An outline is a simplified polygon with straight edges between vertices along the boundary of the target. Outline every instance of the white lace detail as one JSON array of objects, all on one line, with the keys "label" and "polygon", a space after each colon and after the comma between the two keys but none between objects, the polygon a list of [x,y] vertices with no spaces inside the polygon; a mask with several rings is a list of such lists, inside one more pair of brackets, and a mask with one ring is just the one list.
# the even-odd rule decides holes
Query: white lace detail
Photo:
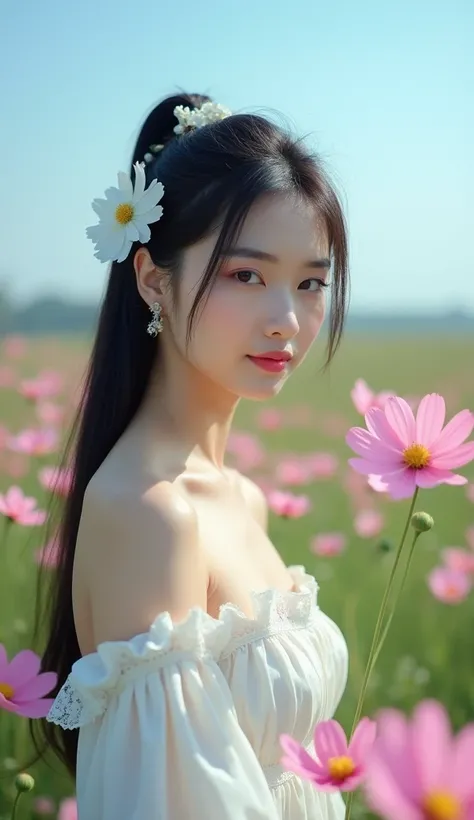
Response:
[{"label": "white lace detail", "polygon": [[304,566],[297,565],[288,567],[294,581],[294,588],[288,592],[275,589],[251,592],[255,617],[249,618],[234,604],[228,603],[221,606],[218,620],[199,607],[193,607],[182,622],[173,623],[169,612],[159,613],[148,632],[136,636],[129,641],[111,641],[100,644],[95,652],[81,658],[73,665],[70,675],[59,692],[47,716],[47,720],[67,729],[76,729],[93,721],[104,713],[111,697],[120,693],[130,681],[157,671],[164,666],[185,659],[197,662],[212,659],[218,662],[248,642],[268,637],[292,629],[304,628],[310,624],[317,610],[318,584],[313,576],[306,574]]}]

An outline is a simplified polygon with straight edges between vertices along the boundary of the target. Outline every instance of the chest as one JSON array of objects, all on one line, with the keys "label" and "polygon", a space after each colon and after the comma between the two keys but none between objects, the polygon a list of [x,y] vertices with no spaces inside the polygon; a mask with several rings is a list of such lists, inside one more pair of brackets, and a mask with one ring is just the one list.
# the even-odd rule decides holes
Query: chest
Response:
[{"label": "chest", "polygon": [[221,605],[231,602],[249,617],[253,616],[251,590],[259,592],[273,588],[284,592],[293,589],[293,580],[283,560],[267,534],[256,519],[254,511],[244,495],[235,490],[222,494],[218,503],[211,493],[193,499],[193,504],[198,516],[200,541],[207,557],[209,577],[207,612],[217,619]]}]

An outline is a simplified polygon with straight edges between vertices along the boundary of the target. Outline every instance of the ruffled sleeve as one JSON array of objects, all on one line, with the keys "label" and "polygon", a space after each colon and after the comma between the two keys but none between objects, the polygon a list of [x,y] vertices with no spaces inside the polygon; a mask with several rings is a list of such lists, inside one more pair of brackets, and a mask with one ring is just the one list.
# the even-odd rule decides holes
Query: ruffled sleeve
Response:
[{"label": "ruffled sleeve", "polygon": [[183,622],[174,625],[168,612],[158,616],[149,631],[125,642],[115,641],[100,644],[96,652],[77,661],[48,713],[48,720],[69,729],[80,728],[76,786],[79,820],[183,820],[202,817],[211,820],[277,820],[277,811],[263,770],[247,738],[239,725],[230,689],[216,659],[229,642],[229,623],[212,618],[200,608],[193,608]]}]

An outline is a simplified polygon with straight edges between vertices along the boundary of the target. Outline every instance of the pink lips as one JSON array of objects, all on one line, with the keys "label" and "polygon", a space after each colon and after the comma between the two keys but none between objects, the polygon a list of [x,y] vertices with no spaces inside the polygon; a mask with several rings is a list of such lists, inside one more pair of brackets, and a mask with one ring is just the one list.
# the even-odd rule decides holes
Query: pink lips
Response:
[{"label": "pink lips", "polygon": [[270,351],[264,355],[258,356],[248,356],[256,365],[268,372],[280,372],[284,370],[287,363],[293,356],[287,351]]}]

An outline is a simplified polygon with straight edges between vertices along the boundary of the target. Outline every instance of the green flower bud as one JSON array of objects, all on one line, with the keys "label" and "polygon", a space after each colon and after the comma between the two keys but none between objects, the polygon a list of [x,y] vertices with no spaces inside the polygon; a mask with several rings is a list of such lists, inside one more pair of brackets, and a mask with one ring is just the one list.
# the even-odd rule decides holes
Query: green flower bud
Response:
[{"label": "green flower bud", "polygon": [[412,515],[411,521],[411,525],[416,532],[420,533],[429,531],[434,525],[434,520],[428,513],[424,512],[417,512]]},{"label": "green flower bud", "polygon": [[34,778],[30,775],[26,773],[21,773],[16,776],[15,781],[15,785],[18,792],[29,792],[34,788],[35,784]]}]

